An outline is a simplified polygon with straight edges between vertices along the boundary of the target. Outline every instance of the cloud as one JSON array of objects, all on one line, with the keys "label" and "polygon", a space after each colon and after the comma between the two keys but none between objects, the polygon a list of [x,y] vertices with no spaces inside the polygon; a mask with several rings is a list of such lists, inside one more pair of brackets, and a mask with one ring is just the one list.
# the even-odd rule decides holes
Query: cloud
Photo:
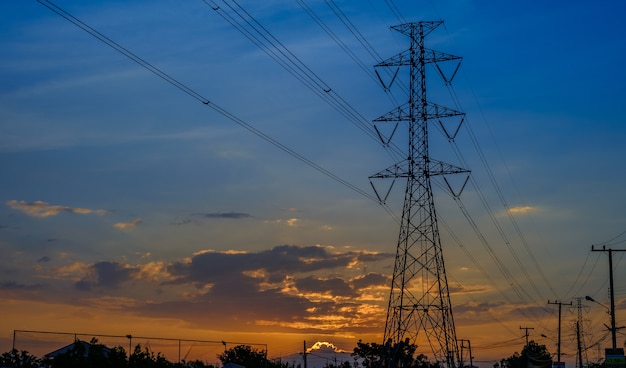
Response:
[{"label": "cloud", "polygon": [[122,222],[116,223],[112,226],[115,228],[125,230],[131,230],[141,223],[142,223],[142,219],[137,219],[127,222]]},{"label": "cloud", "polygon": [[123,264],[115,262],[110,262],[102,261],[89,266],[86,276],[82,279],[75,283],[75,289],[82,291],[87,291],[92,289],[92,287],[98,287],[112,289],[118,288],[123,283],[134,278],[140,271],[137,267],[133,267]]},{"label": "cloud", "polygon": [[266,221],[266,223],[274,223],[278,224],[285,223],[287,226],[292,227],[298,227],[300,223],[301,220],[297,218],[291,218],[287,219],[278,219],[271,221]]},{"label": "cloud", "polygon": [[299,246],[283,245],[255,253],[241,252],[223,252],[207,251],[196,253],[191,259],[172,263],[168,270],[172,275],[177,276],[181,282],[212,282],[231,275],[240,274],[245,271],[264,269],[268,276],[270,282],[283,279],[285,274],[301,273],[334,268],[351,268],[355,263],[370,262],[388,259],[393,255],[388,254],[367,252],[331,252],[328,247],[316,246]]},{"label": "cloud", "polygon": [[206,218],[211,218],[211,219],[215,218],[236,219],[241,219],[253,217],[250,214],[234,212],[226,212],[224,213],[205,213],[193,214],[196,216],[200,216]]},{"label": "cloud", "polygon": [[317,341],[319,342],[315,342],[313,346],[307,350],[311,351],[315,351],[317,353],[334,353],[341,352],[339,353],[345,352],[344,350],[340,349],[333,344],[329,342],[323,342]]},{"label": "cloud", "polygon": [[44,263],[52,261],[50,260],[52,259],[48,256],[44,256],[37,260],[38,263]]},{"label": "cloud", "polygon": [[488,312],[502,308],[503,305],[507,305],[503,302],[466,302],[468,303],[458,304],[454,306],[454,310],[455,314],[474,313],[479,313]]},{"label": "cloud", "polygon": [[526,306],[513,306],[507,313],[508,318],[512,319],[515,318],[530,318],[527,316],[539,316],[545,314],[547,309],[546,307],[538,306],[533,306],[530,305]]},{"label": "cloud", "polygon": [[371,287],[388,286],[390,278],[378,273],[369,273],[363,276],[359,276],[351,280],[352,285],[357,289],[363,289]]},{"label": "cloud", "polygon": [[295,281],[295,285],[300,292],[307,293],[311,293],[326,294],[335,296],[352,297],[356,296],[355,292],[347,281],[337,277],[333,278],[318,278],[310,276]]},{"label": "cloud", "polygon": [[13,200],[10,200],[5,203],[10,207],[23,212],[31,216],[45,218],[43,217],[55,216],[61,213],[69,213],[86,215],[87,214],[97,214],[101,215],[110,213],[111,211],[99,209],[75,208],[58,205],[51,205],[45,202],[41,201],[30,202]]},{"label": "cloud", "polygon": [[[349,250],[335,251],[334,247],[282,245],[259,251],[224,251],[204,250],[173,262],[149,261],[133,264],[122,261],[99,261],[94,263],[72,262],[60,267],[38,269],[36,277],[47,279],[53,286],[36,291],[32,282],[8,283],[0,285],[7,293],[20,289],[26,298],[34,297],[28,287],[40,294],[44,293],[49,300],[72,300],[72,304],[88,307],[95,301],[110,297],[111,305],[104,303],[101,308],[149,317],[170,319],[177,318],[195,328],[206,326],[228,329],[243,328],[247,331],[271,332],[327,333],[340,330],[352,333],[380,327],[380,316],[385,310],[380,307],[382,288],[389,281],[384,275],[372,273],[362,276],[354,276],[362,267],[352,267],[367,262],[387,261],[393,254]],[[118,299],[130,301],[119,305],[113,301]],[[321,271],[327,277],[314,276]],[[50,262],[43,257],[37,262]],[[64,258],[60,257],[55,261],[62,262]]]},{"label": "cloud", "polygon": [[296,218],[289,218],[291,219],[287,219],[286,222],[289,227],[297,227],[299,223],[300,220]]},{"label": "cloud", "polygon": [[529,206],[515,206],[517,207],[512,207],[509,209],[512,214],[525,214],[533,212],[535,212],[538,210],[537,207]]},{"label": "cloud", "polygon": [[0,290],[17,291],[27,291],[38,290],[44,287],[40,284],[30,284],[32,285],[19,284],[15,281],[8,281],[0,283]]},{"label": "cloud", "polygon": [[[331,247],[283,245],[257,252],[216,251],[208,250],[197,252],[192,257],[169,264],[165,270],[158,267],[158,272],[166,272],[172,279],[161,282],[164,288],[187,289],[176,299],[152,302],[137,306],[137,313],[159,317],[166,317],[176,314],[185,315],[188,320],[214,327],[229,328],[244,321],[248,329],[263,331],[305,331],[320,332],[334,330],[341,327],[353,329],[370,328],[371,323],[363,321],[372,318],[372,313],[380,309],[375,304],[381,301],[369,294],[364,297],[360,288],[387,282],[387,278],[375,273],[354,279],[340,275],[356,264],[386,260],[393,255],[361,251],[334,252]],[[337,275],[332,277],[315,277],[310,274],[319,270]]]}]

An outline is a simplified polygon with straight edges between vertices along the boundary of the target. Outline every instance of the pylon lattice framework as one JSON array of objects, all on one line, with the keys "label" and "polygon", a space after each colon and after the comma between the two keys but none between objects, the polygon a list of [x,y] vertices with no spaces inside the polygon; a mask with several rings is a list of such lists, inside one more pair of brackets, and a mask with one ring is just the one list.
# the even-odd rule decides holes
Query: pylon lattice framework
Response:
[{"label": "pylon lattice framework", "polygon": [[435,63],[445,82],[451,82],[442,73],[438,63],[461,58],[424,48],[424,37],[444,22],[435,21],[402,24],[391,28],[410,37],[409,49],[375,66],[379,67],[397,67],[408,66],[410,70],[409,102],[378,118],[373,122],[407,122],[409,131],[408,158],[372,176],[369,179],[407,178],[403,208],[385,327],[383,344],[394,344],[408,340],[416,345],[418,337],[422,332],[427,339],[435,361],[447,367],[455,367],[460,358],[448,287],[431,185],[431,176],[461,173],[470,174],[467,170],[429,158],[428,131],[428,122],[459,116],[462,122],[463,113],[426,101],[426,64]]}]

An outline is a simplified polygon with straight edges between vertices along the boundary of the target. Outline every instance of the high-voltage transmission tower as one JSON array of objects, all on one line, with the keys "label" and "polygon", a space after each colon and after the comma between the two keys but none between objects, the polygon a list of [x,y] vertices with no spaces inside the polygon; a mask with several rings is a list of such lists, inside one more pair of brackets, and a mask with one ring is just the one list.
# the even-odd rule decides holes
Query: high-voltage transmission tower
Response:
[{"label": "high-voltage transmission tower", "polygon": [[[425,48],[424,41],[426,36],[440,25],[442,21],[426,21],[398,25],[390,28],[410,37],[409,49],[375,66],[396,68],[388,74],[396,76],[398,68],[409,67],[409,101],[390,112],[374,120],[374,124],[384,122],[405,122],[408,126],[408,153],[405,159],[374,175],[370,179],[389,179],[406,178],[406,185],[403,208],[385,327],[383,343],[390,347],[405,341],[418,345],[418,349],[426,345],[430,347],[435,361],[448,368],[456,367],[460,359],[458,346],[433,197],[431,177],[450,174],[466,173],[469,179],[469,171],[431,158],[429,152],[428,128],[431,123],[440,124],[448,139],[453,139],[464,117],[464,113],[427,101],[426,67],[430,64],[434,65],[446,84],[450,83],[460,64],[460,57],[455,56]],[[439,63],[455,60],[459,63],[451,76],[445,76]],[[455,134],[450,134],[441,121],[459,120]],[[447,180],[443,177],[452,194],[456,195]],[[387,357],[387,364],[391,365],[392,357]],[[388,145],[390,137],[382,142]],[[380,199],[382,203],[387,197]]]},{"label": "high-voltage transmission tower", "polygon": [[576,368],[582,368],[589,365],[588,364],[587,347],[585,343],[584,323],[585,321],[583,314],[582,297],[576,297],[576,305],[577,317],[575,325],[576,336],[577,340],[577,345]]}]

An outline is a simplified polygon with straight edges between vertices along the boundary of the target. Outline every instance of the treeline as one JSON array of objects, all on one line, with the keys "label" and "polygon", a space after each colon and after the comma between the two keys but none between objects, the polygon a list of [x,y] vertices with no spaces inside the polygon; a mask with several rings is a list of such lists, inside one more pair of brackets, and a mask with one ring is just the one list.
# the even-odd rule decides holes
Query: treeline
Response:
[{"label": "treeline", "polygon": [[[93,338],[89,343],[78,341],[68,350],[49,358],[38,358],[25,351],[13,350],[0,355],[0,368],[8,367],[35,368],[43,367],[50,368],[176,368],[180,367],[203,368],[222,368],[230,363],[247,368],[301,368],[301,366],[267,359],[267,351],[255,349],[248,345],[239,345],[226,350],[217,356],[223,366],[219,367],[200,360],[173,362],[168,361],[161,353],[155,353],[138,344],[129,356],[121,345],[110,349]],[[425,355],[416,353],[417,346],[406,341],[390,344],[365,343],[359,340],[351,355],[362,368],[398,367],[405,368],[442,368],[439,362],[431,363]],[[521,354],[517,352],[495,364],[493,368],[526,368],[530,366],[541,368],[552,368],[552,357],[544,345],[530,341],[522,350]],[[353,368],[348,361],[335,365],[327,363],[324,368]],[[592,368],[604,368],[602,364],[594,364]],[[466,366],[459,368],[470,368]]]},{"label": "treeline", "polygon": [[77,340],[70,349],[53,357],[38,358],[24,350],[20,351],[16,349],[3,353],[0,357],[0,368],[8,367],[35,368],[43,367],[50,368],[163,368],[185,367],[204,368],[218,368],[213,365],[197,360],[192,361],[170,362],[160,353],[151,352],[147,347],[142,348],[140,344],[136,345],[132,353],[128,355],[125,349],[121,346],[110,348],[100,343],[94,338],[87,344]]}]

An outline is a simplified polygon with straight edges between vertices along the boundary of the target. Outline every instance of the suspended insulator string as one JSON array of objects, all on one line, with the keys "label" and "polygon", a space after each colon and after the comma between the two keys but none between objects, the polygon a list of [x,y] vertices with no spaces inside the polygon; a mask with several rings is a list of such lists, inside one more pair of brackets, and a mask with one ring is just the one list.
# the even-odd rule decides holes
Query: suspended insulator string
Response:
[{"label": "suspended insulator string", "polygon": [[109,38],[75,17],[52,2],[48,0],[36,0],[41,4],[99,40],[127,57],[187,94],[213,109],[223,116],[234,122],[281,150],[348,188],[369,199],[378,202],[378,199],[374,196],[336,175],[302,155],[293,150],[224,109],[210,101],[184,84],[167,74]]}]

